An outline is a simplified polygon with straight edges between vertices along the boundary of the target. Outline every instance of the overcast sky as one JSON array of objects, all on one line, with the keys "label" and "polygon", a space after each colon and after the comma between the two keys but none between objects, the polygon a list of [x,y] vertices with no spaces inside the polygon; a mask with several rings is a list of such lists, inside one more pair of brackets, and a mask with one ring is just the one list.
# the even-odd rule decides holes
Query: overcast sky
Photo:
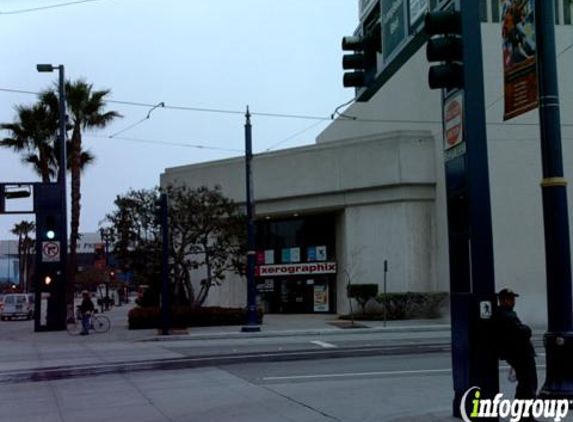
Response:
[{"label": "overcast sky", "polygon": [[[234,114],[157,108],[145,119],[151,108],[108,103],[107,109],[119,111],[124,117],[106,129],[84,134],[83,143],[96,157],[96,163],[86,170],[83,179],[81,232],[95,231],[107,212],[112,211],[114,197],[131,189],[150,188],[159,184],[159,175],[165,168],[220,159],[242,155],[244,144],[244,111],[248,104],[252,112],[329,117],[336,107],[352,98],[352,92],[342,87],[340,37],[352,33],[358,22],[358,6],[355,0],[97,0],[81,2],[67,0],[0,0],[0,123],[13,122],[15,104],[33,104],[37,98],[33,95],[9,92],[5,90],[41,91],[57,81],[57,74],[37,73],[36,63],[64,64],[67,79],[84,78],[98,89],[112,89],[110,100],[181,107],[211,109],[238,112]],[[311,144],[329,122],[310,119],[270,117],[253,115],[253,152]],[[0,182],[39,181],[18,155],[6,149],[0,149]],[[4,216],[0,217],[0,239],[14,238],[9,232],[15,223],[33,215]],[[78,3],[39,10],[29,10],[63,3]],[[127,129],[143,119],[143,123]]]}]

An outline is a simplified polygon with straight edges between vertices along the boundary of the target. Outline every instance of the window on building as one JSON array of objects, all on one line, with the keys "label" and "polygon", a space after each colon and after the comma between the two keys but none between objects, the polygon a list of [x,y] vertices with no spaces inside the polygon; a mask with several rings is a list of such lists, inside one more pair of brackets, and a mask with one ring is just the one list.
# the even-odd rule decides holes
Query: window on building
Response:
[{"label": "window on building", "polygon": [[487,6],[487,0],[480,0],[479,3],[479,13],[480,21],[482,22],[486,22],[488,21]]},{"label": "window on building", "polygon": [[499,4],[500,4],[499,0],[491,0],[491,8],[492,18],[492,22],[497,23],[501,22],[500,21],[500,11]]},{"label": "window on building", "polygon": [[572,23],[572,13],[573,1],[571,0],[563,0],[563,4],[564,22],[565,25],[571,25]]},{"label": "window on building", "polygon": [[558,25],[560,24],[559,13],[559,0],[554,0],[555,18],[555,24]]}]

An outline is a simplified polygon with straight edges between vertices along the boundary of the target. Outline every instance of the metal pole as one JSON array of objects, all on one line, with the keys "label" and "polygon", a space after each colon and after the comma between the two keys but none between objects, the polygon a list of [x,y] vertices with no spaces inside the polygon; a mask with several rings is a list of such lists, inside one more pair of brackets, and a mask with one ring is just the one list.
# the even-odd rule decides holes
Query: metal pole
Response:
[{"label": "metal pole", "polygon": [[68,288],[67,284],[68,268],[68,241],[67,218],[66,174],[67,168],[66,143],[66,129],[67,123],[66,108],[65,85],[65,69],[63,64],[58,65],[59,75],[59,81],[58,85],[59,93],[59,131],[60,153],[60,163],[58,181],[60,185],[61,197],[61,238],[60,242],[61,278],[61,284],[59,294],[63,295],[62,306],[66,306],[62,311],[62,317],[60,322],[62,330],[66,328],[66,320],[68,317],[73,318],[73,310],[74,300],[73,291],[72,289],[71,302],[66,307]]},{"label": "metal pole", "polygon": [[543,181],[541,182],[544,220],[548,319],[548,331],[545,335],[544,340],[546,351],[546,381],[539,395],[545,398],[564,398],[573,399],[573,329],[570,247],[566,181],[564,177],[561,144],[561,129],[555,40],[554,1],[535,1],[536,36],[539,91],[539,108]]},{"label": "metal pole", "polygon": [[170,324],[171,326],[170,315],[170,300],[169,277],[169,248],[168,225],[168,211],[167,194],[162,193],[160,197],[161,221],[162,243],[161,275],[162,284],[161,297],[161,310],[162,332],[163,336],[169,334]]},{"label": "metal pole", "polygon": [[246,111],[245,136],[245,152],[246,174],[246,196],[247,218],[247,312],[247,326],[242,327],[242,332],[256,332],[261,330],[258,324],[256,298],[255,271],[255,252],[253,200],[252,171],[251,167],[252,155],[252,128],[250,120],[250,114],[248,107]]},{"label": "metal pole", "polygon": [[387,260],[384,260],[384,327],[388,326],[387,325],[387,310],[388,306],[387,289],[387,280],[388,264]]}]

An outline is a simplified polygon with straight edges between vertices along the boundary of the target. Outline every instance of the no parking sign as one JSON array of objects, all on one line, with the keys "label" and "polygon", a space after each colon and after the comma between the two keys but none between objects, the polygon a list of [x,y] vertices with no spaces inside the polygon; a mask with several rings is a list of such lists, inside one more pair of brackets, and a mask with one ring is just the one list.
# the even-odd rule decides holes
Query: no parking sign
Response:
[{"label": "no parking sign", "polygon": [[46,241],[42,243],[42,262],[60,262],[60,241]]}]

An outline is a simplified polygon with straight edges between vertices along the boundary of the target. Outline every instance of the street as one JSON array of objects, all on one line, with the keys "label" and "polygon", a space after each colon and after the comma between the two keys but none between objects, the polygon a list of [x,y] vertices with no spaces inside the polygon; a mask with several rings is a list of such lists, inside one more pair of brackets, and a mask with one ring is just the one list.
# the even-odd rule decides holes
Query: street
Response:
[{"label": "street", "polygon": [[[389,421],[432,420],[432,415],[442,418],[450,415],[452,396],[450,358],[446,352],[420,355],[405,355],[281,362],[236,364],[220,367],[206,367],[193,369],[137,372],[37,382],[13,383],[0,384],[1,409],[0,420],[8,422],[41,422],[104,421],[110,422],[132,420],[153,422],[202,420],[217,421]],[[512,397],[514,386],[506,381],[507,369],[501,368],[502,392]],[[544,373],[539,369],[540,380]]]}]

